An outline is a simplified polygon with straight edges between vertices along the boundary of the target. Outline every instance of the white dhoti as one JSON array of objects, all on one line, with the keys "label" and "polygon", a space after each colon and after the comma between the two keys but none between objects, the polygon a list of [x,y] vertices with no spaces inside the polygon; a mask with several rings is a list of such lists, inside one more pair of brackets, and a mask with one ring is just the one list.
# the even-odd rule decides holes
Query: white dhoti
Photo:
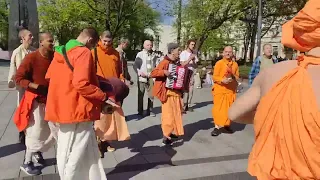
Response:
[{"label": "white dhoti", "polygon": [[212,76],[210,73],[207,73],[206,76],[206,84],[211,85],[213,85],[213,81]]},{"label": "white dhoti", "polygon": [[28,123],[28,127],[26,129],[26,138],[25,142],[26,146],[26,154],[30,153],[39,152],[45,152],[49,150],[55,143],[56,142],[57,134],[53,133],[52,132],[56,131],[56,127],[53,123],[45,121],[44,119],[45,111],[45,107],[46,105],[42,103],[38,103],[38,102],[34,100],[32,104],[32,110],[30,114],[30,118]]},{"label": "white dhoti", "polygon": [[57,163],[57,164],[61,180],[107,180],[104,170],[99,153],[98,146],[95,136],[93,126],[93,122],[81,122],[83,123],[64,124],[60,124],[60,127],[58,135]]},{"label": "white dhoti", "polygon": [[195,73],[194,78],[194,86],[196,86],[196,88],[201,88],[202,85],[200,75],[199,73]]}]

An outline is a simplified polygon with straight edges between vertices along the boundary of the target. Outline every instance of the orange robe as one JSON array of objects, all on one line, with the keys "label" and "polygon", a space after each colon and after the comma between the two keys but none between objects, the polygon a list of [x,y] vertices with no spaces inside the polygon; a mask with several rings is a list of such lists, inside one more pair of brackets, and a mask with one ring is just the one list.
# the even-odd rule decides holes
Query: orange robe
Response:
[{"label": "orange robe", "polygon": [[[123,111],[121,107],[115,109],[115,111],[111,114],[101,114],[101,116],[100,120],[95,121],[94,127],[97,135],[101,141],[109,141],[113,140],[122,141],[129,140],[130,136],[125,118]],[[117,102],[118,105],[120,105],[120,102]]]},{"label": "orange robe", "polygon": [[122,73],[121,60],[120,62],[119,52],[115,50],[115,49],[111,47],[107,49],[106,49],[103,47],[101,42],[99,42],[97,48],[96,47],[97,54],[97,58],[95,55],[95,50],[93,50],[91,51],[93,56],[93,58],[97,67],[97,75],[106,78],[112,77],[123,78]]},{"label": "orange robe", "polygon": [[230,126],[230,120],[228,117],[228,111],[230,107],[235,100],[236,96],[236,90],[238,85],[237,81],[233,80],[231,83],[227,84],[223,84],[222,81],[226,76],[227,71],[228,73],[228,68],[230,68],[230,73],[232,73],[238,80],[239,76],[239,70],[238,65],[237,63],[233,61],[228,61],[227,59],[223,59],[219,61],[215,65],[214,69],[213,78],[214,82],[213,91],[213,100],[214,104],[212,110],[213,117],[215,125],[219,126],[220,127]]},{"label": "orange robe", "polygon": [[[308,64],[320,65],[320,58],[303,56],[299,58],[300,66],[290,71],[277,83],[273,87],[260,101],[254,120],[255,139],[255,143],[249,158],[248,172],[260,180],[274,180],[278,179],[287,180],[296,180],[300,179],[307,180],[316,180],[320,179],[320,114],[313,88],[313,83],[306,69]],[[285,46],[301,51],[306,52],[315,47],[320,47],[319,24],[320,20],[319,11],[320,5],[318,0],[309,0],[303,9],[289,22],[282,27],[283,32],[282,42]]]},{"label": "orange robe", "polygon": [[38,95],[33,93],[29,91],[26,91],[14,115],[14,122],[16,125],[19,131],[20,132],[25,130],[28,126],[29,121],[30,117],[30,114],[32,110],[33,101],[37,98]]},{"label": "orange robe", "polygon": [[164,70],[168,70],[168,67],[170,63],[174,63],[166,56],[164,60],[160,62],[158,66],[152,71],[150,76],[155,79],[155,84],[153,90],[153,95],[159,99],[162,103],[162,110],[161,125],[164,137],[168,137],[173,133],[178,136],[180,136],[184,135],[184,132],[182,118],[182,111],[181,92],[173,90],[167,89],[165,86],[166,79],[166,75],[164,74]]},{"label": "orange robe", "polygon": [[[111,114],[101,114],[99,120],[95,121],[94,127],[97,135],[101,141],[109,141],[113,140],[122,141],[130,139],[130,136],[125,118],[123,111],[121,107],[119,107]],[[92,50],[93,58],[96,64],[97,68],[97,75],[102,77],[106,79],[111,78],[119,78],[123,79],[122,72],[122,66],[119,55],[119,52],[111,47],[107,49],[103,47],[100,41],[97,48],[97,57],[96,59],[94,50]],[[121,102],[116,102],[119,104]]]}]

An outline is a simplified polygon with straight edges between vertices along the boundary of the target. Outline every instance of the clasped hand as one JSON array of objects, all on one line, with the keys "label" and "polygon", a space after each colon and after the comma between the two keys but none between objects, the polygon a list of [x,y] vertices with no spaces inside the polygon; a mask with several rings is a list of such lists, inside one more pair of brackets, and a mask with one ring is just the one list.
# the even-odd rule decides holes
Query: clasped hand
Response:
[{"label": "clasped hand", "polygon": [[233,79],[231,78],[224,78],[222,81],[223,84],[227,84],[231,83]]}]

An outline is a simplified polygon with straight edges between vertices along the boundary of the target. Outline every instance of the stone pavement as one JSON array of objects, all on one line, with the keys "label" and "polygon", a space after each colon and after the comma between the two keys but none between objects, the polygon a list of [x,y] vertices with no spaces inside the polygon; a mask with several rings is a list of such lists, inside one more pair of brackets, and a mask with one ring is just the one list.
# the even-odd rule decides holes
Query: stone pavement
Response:
[{"label": "stone pavement", "polygon": [[[183,139],[174,144],[172,148],[161,147],[162,137],[160,125],[161,108],[160,103],[156,100],[155,107],[157,118],[148,117],[140,119],[135,115],[137,104],[137,88],[133,85],[129,96],[124,103],[124,109],[132,139],[126,142],[117,142],[112,144],[118,149],[112,153],[107,153],[103,161],[107,176],[109,180],[115,179],[120,180],[132,179],[141,180],[147,179],[160,180],[166,179],[175,180],[199,179],[208,180],[234,180],[238,179],[241,180],[252,179],[246,172],[248,155],[253,143],[253,133],[252,126],[247,126],[234,124],[232,128],[237,131],[233,134],[223,134],[217,137],[211,137],[210,133],[213,127],[211,113],[212,103],[211,88],[196,89],[194,95],[195,111],[183,116],[184,121],[185,135]],[[0,179],[35,179],[52,180],[59,179],[55,160],[56,148],[52,148],[49,152],[44,153],[48,166],[42,170],[44,176],[32,177],[28,177],[19,169],[24,157],[24,147],[18,144],[18,133],[12,119],[13,114],[16,107],[16,92],[7,88],[8,62],[0,62],[0,167],[1,171],[0,175]],[[134,76],[133,72],[130,73]]]}]

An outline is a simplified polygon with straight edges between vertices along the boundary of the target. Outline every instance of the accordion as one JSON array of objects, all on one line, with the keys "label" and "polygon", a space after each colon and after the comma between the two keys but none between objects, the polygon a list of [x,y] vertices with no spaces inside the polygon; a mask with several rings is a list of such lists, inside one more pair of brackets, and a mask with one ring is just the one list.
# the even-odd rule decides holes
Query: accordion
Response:
[{"label": "accordion", "polygon": [[185,67],[173,64],[169,64],[169,66],[168,71],[170,72],[170,76],[166,78],[166,88],[178,90],[182,90],[184,91],[189,89],[190,77],[191,77],[189,69]]}]

